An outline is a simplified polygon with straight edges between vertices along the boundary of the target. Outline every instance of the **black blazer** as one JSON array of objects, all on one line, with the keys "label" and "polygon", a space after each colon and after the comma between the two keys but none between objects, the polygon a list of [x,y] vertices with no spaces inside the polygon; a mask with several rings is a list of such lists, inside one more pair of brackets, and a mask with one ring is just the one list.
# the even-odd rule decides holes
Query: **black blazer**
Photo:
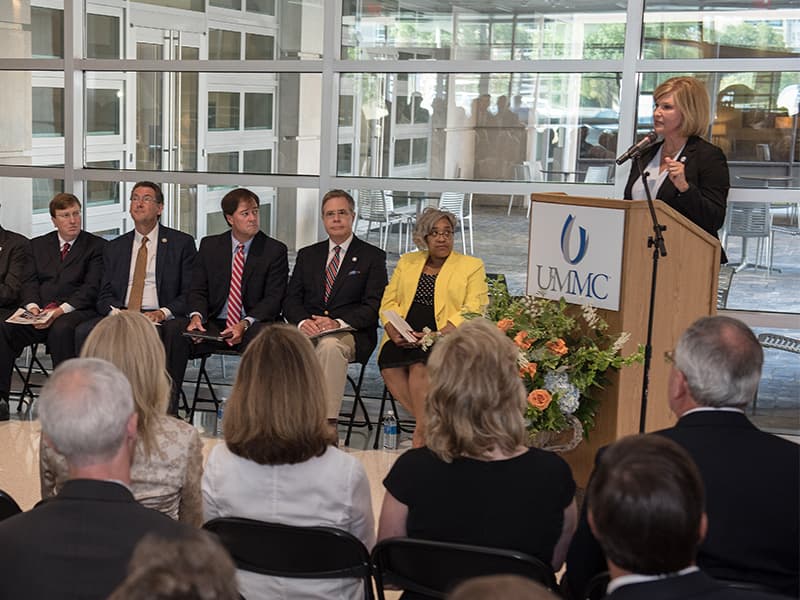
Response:
[{"label": "black blazer", "polygon": [[[253,239],[248,252],[242,276],[242,303],[246,315],[262,322],[272,322],[278,319],[288,280],[287,246],[259,231]],[[229,293],[232,263],[232,244],[230,231],[217,235],[207,236],[202,240],[193,272],[191,289],[189,295],[189,313],[199,312],[205,320],[217,318],[226,305]]]},{"label": "black blazer", "polygon": [[[699,548],[697,563],[706,572],[715,578],[755,582],[793,597],[798,597],[798,570],[800,566],[800,445],[758,430],[743,413],[723,411],[702,411],[684,415],[674,427],[656,432],[675,441],[687,450],[699,468],[704,483],[709,526],[706,538]],[[566,579],[571,598],[577,598],[593,575],[606,569],[604,554],[589,528],[584,507],[568,553]]]},{"label": "black blazer", "polygon": [[[187,234],[158,224],[158,248],[156,256],[156,283],[159,306],[168,308],[175,316],[185,316],[187,312],[187,297],[190,285],[196,250],[193,238]],[[97,304],[97,312],[104,317],[109,313],[111,307],[124,308],[130,276],[130,269],[135,231],[131,231],[107,243],[103,255],[103,278]]]},{"label": "black blazer", "polygon": [[378,313],[384,290],[387,284],[386,255],[384,251],[359,239],[354,236],[340,265],[328,302],[324,302],[325,273],[329,246],[328,240],[301,249],[298,254],[283,306],[284,315],[288,321],[295,324],[314,315],[322,315],[343,320],[357,330],[354,334],[357,361],[366,362],[377,344]]},{"label": "black blazer", "polygon": [[[723,226],[726,210],[728,193],[730,186],[730,177],[726,157],[720,148],[696,136],[692,136],[688,140],[681,157],[685,157],[685,176],[690,188],[681,194],[667,176],[657,191],[654,199],[660,199],[712,235],[717,237],[717,231]],[[638,171],[635,167],[631,169],[623,197],[630,200],[633,183],[640,177]],[[654,145],[643,153],[641,161],[644,167],[650,162],[663,142]]]},{"label": "black blazer", "polygon": [[30,241],[25,237],[19,234],[0,227],[0,309],[4,309],[0,314],[4,315],[3,319],[9,315],[21,305],[21,294],[25,285],[29,285],[35,276],[31,254]]},{"label": "black blazer", "polygon": [[30,240],[36,273],[35,279],[24,288],[22,296],[23,306],[33,302],[42,307],[51,302],[59,304],[67,302],[77,310],[95,309],[101,282],[103,269],[102,254],[106,243],[104,239],[82,230],[72,244],[64,260],[61,260],[59,241],[57,230]]},{"label": "black blazer", "polygon": [[67,481],[58,495],[40,503],[33,509],[0,522],[0,561],[5,575],[0,586],[0,600],[10,599],[105,599],[126,576],[126,568],[136,543],[146,534],[151,532],[166,538],[176,538],[188,530],[187,526],[138,504],[126,487],[114,482],[83,479]]},{"label": "black blazer", "polygon": [[782,596],[753,591],[737,590],[717,581],[700,571],[680,576],[674,576],[652,581],[622,586],[606,597],[610,600],[767,600],[779,600]]}]

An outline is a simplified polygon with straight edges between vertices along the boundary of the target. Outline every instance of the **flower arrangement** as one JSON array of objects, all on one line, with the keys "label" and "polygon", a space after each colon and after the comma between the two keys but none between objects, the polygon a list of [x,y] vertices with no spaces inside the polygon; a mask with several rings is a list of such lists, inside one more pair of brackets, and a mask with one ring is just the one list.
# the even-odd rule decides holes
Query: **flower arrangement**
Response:
[{"label": "flower arrangement", "polygon": [[[599,402],[592,397],[592,388],[601,388],[606,381],[605,374],[611,368],[617,369],[643,360],[643,346],[627,357],[621,356],[621,349],[631,337],[628,333],[612,334],[608,332],[608,323],[590,306],[577,307],[568,303],[562,298],[559,302],[533,296],[511,297],[502,278],[488,280],[491,302],[484,316],[495,323],[519,348],[518,366],[528,394],[525,416],[532,437],[543,431],[555,432],[569,429],[577,418],[583,430],[581,434],[586,437],[593,426]],[[467,315],[468,318],[482,315]]]}]

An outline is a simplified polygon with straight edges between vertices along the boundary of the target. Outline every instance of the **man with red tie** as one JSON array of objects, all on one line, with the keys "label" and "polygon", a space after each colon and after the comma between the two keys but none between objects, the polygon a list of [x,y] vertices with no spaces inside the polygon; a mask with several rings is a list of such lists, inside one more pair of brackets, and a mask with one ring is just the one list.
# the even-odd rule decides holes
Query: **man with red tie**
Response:
[{"label": "man with red tie", "polygon": [[14,361],[29,344],[46,342],[54,367],[65,360],[75,357],[75,329],[79,324],[97,316],[95,305],[102,276],[102,253],[106,242],[102,238],[82,230],[81,202],[73,194],[59,193],[50,201],[49,212],[56,230],[31,240],[31,246],[35,276],[22,286],[19,304],[35,315],[47,310],[49,316],[46,321],[32,325],[0,324],[0,397],[8,397]]},{"label": "man with red tie", "polygon": [[196,347],[197,353],[225,346],[242,351],[258,332],[263,323],[274,322],[279,317],[288,277],[287,246],[260,231],[258,195],[247,189],[239,188],[227,193],[221,201],[222,212],[231,230],[221,234],[208,236],[203,239],[195,262],[188,299],[189,319],[177,319],[164,324],[164,341],[167,352],[168,370],[173,380],[173,409],[182,385],[186,365],[192,351],[192,342],[183,335],[184,331],[220,337],[221,341],[201,340]]},{"label": "man with red tie", "polygon": [[314,341],[317,356],[320,361],[328,390],[328,420],[334,428],[340,411],[349,361],[367,362],[377,343],[378,311],[387,282],[386,255],[384,251],[357,238],[353,232],[356,205],[351,195],[343,190],[330,190],[322,199],[322,218],[328,239],[302,249],[298,253],[283,308],[284,316]]}]

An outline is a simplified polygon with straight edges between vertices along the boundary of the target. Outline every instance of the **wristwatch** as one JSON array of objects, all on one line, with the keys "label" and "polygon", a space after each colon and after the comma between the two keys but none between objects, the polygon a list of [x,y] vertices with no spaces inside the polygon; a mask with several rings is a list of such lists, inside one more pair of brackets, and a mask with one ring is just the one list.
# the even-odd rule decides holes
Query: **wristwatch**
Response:
[{"label": "wristwatch", "polygon": [[243,319],[239,322],[244,325],[244,331],[246,331],[249,329],[250,325],[250,321],[247,319]]}]

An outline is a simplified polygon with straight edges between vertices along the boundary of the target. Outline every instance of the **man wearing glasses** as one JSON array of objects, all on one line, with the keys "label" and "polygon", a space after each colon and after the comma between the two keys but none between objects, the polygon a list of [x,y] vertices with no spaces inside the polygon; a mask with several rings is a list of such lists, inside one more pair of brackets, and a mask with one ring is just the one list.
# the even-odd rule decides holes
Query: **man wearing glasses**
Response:
[{"label": "man wearing glasses", "polygon": [[46,321],[23,325],[1,322],[0,327],[0,397],[8,398],[14,361],[29,344],[46,342],[54,367],[75,355],[75,330],[78,325],[96,316],[95,307],[102,274],[102,253],[106,240],[82,230],[81,203],[73,194],[59,193],[49,203],[49,213],[56,230],[31,240],[32,268],[36,274],[21,286],[19,305],[35,316],[44,312],[48,315]]},{"label": "man wearing glasses", "polygon": [[285,318],[313,340],[327,385],[328,393],[328,419],[334,429],[339,415],[349,362],[353,360],[362,364],[367,362],[377,343],[378,308],[387,282],[386,255],[384,251],[357,238],[353,232],[355,205],[353,198],[347,191],[334,189],[326,193],[322,200],[322,218],[328,239],[304,248],[298,252],[283,308]]}]

